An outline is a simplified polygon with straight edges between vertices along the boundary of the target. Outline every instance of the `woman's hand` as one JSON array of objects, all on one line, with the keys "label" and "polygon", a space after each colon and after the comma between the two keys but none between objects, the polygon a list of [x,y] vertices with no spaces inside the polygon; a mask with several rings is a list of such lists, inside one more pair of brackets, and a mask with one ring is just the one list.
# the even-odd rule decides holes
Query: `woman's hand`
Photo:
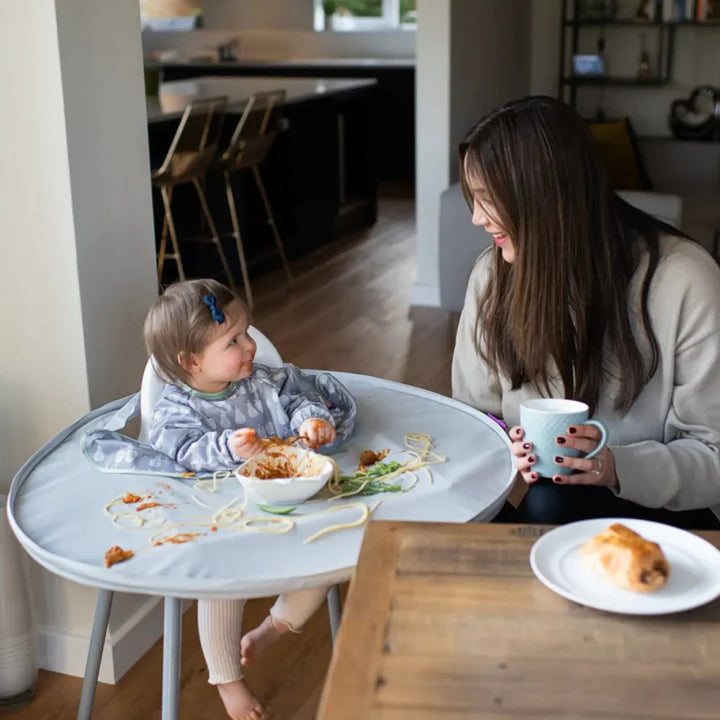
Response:
[{"label": "woman's hand", "polygon": [[556,437],[555,441],[558,448],[558,455],[554,458],[556,466],[571,467],[575,472],[569,475],[557,475],[552,478],[556,484],[575,484],[605,486],[618,489],[619,485],[616,473],[613,452],[607,447],[603,448],[597,455],[589,459],[582,457],[568,457],[561,454],[563,448],[573,448],[584,454],[594,451],[600,442],[602,436],[600,431],[595,425],[574,425],[567,428],[567,434]]},{"label": "woman's hand", "polygon": [[527,484],[534,484],[539,478],[538,473],[533,471],[532,466],[537,462],[537,458],[532,452],[532,443],[524,441],[524,430],[518,426],[514,426],[508,432],[512,442],[511,447],[511,452],[515,457],[516,468]]},{"label": "woman's hand", "polygon": [[263,444],[256,431],[252,428],[241,428],[235,432],[228,442],[231,451],[239,458],[246,460],[259,453],[263,450]]},{"label": "woman's hand", "polygon": [[299,429],[298,434],[305,444],[316,451],[321,445],[328,444],[334,441],[336,436],[335,428],[327,421],[317,418],[309,418],[302,423]]},{"label": "woman's hand", "polygon": [[[605,486],[617,488],[619,483],[616,475],[614,457],[611,450],[607,446],[591,459],[567,457],[561,454],[563,447],[576,449],[584,453],[591,453],[600,442],[601,434],[598,428],[592,425],[577,425],[568,427],[567,434],[556,438],[558,453],[554,459],[555,465],[571,468],[577,472],[570,475],[556,475],[551,479],[558,484],[579,484]],[[508,430],[512,442],[511,451],[515,458],[517,469],[528,484],[532,484],[539,479],[539,474],[532,469],[537,460],[534,454],[532,443],[524,441],[524,430],[517,425]]]}]

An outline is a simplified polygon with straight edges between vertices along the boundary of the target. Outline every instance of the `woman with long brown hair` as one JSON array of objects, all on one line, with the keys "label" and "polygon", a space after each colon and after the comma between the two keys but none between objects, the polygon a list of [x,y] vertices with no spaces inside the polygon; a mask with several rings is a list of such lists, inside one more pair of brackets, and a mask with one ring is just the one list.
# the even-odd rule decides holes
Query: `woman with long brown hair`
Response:
[{"label": "woman with long brown hair", "polygon": [[[460,146],[461,183],[473,213],[472,222],[493,235],[494,245],[478,258],[470,278],[453,358],[453,397],[504,419],[509,425],[516,465],[530,490],[517,510],[503,509],[501,519],[558,523],[608,515],[654,519],[686,527],[720,527],[716,515],[720,515],[720,271],[708,253],[680,232],[622,201],[612,190],[592,137],[583,119],[561,101],[547,97],[530,97],[499,107],[474,126]],[[568,398],[583,401],[609,429],[608,445],[592,459],[563,455],[563,447],[589,453],[597,447],[601,432],[591,424],[572,426],[556,438],[556,464],[575,471],[543,479],[532,468],[537,459],[519,424],[519,403],[535,397]]]}]

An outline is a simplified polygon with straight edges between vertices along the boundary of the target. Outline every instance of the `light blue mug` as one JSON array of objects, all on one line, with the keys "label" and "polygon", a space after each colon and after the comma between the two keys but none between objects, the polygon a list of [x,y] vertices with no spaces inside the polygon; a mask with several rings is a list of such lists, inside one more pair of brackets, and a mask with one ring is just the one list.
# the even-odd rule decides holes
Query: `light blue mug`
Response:
[{"label": "light blue mug", "polygon": [[537,457],[537,461],[531,469],[544,477],[551,477],[558,474],[572,474],[573,468],[557,464],[552,459],[557,456],[579,457],[581,452],[561,445],[557,445],[554,438],[567,435],[567,428],[572,425],[594,425],[601,431],[602,437],[596,449],[583,457],[592,458],[607,444],[607,429],[601,421],[588,419],[589,409],[585,403],[566,399],[540,398],[520,402],[520,424],[524,431],[524,441],[531,442],[533,446],[530,452]]}]

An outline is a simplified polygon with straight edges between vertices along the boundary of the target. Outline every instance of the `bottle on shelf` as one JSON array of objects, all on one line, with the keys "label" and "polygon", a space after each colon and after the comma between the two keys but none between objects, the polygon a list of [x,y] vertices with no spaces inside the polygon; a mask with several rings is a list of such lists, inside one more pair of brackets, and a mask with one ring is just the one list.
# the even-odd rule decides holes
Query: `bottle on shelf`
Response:
[{"label": "bottle on shelf", "polygon": [[638,80],[644,80],[642,81],[650,80],[652,76],[650,55],[645,46],[645,35],[641,34],[640,38],[641,44],[641,49],[638,66],[637,75]]},{"label": "bottle on shelf", "polygon": [[601,66],[603,69],[602,74],[608,77],[609,71],[608,64],[606,55],[605,50],[605,38],[602,34],[598,39],[597,48],[598,52],[598,56],[601,62]]}]

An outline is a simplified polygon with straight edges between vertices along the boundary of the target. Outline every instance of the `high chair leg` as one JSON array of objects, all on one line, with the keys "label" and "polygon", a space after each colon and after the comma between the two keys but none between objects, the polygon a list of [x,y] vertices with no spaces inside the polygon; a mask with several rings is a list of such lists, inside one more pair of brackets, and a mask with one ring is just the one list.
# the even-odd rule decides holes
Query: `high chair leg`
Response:
[{"label": "high chair leg", "polygon": [[78,708],[77,720],[90,720],[98,678],[111,607],[114,593],[110,590],[100,589],[97,598],[95,614],[88,651],[79,707]]},{"label": "high chair leg", "polygon": [[271,206],[261,177],[257,166],[253,164],[252,169],[259,192],[264,205],[267,216],[273,235],[287,278],[289,287],[293,286],[293,277],[285,253],[282,239],[276,225]]},{"label": "high chair leg", "polygon": [[[165,210],[165,218],[169,231],[174,253],[174,258],[176,262],[180,280],[185,280],[185,274],[179,249],[179,245],[173,218],[171,208],[171,191],[165,186],[160,188]],[[159,282],[162,283],[162,267],[165,257],[165,247],[163,243],[163,238],[161,238],[161,246],[162,256],[158,258],[158,268]]]},{"label": "high chair leg", "polygon": [[247,264],[241,237],[235,201],[230,180],[230,176],[228,172],[224,173],[225,181],[225,186],[231,220],[233,228],[233,236],[236,242],[238,255],[239,257],[247,302],[249,309],[252,310],[254,305]]},{"label": "high chair leg", "polygon": [[341,616],[341,605],[338,585],[333,585],[328,591],[327,598],[332,644],[335,645],[340,624]]},{"label": "high chair leg", "polygon": [[218,251],[224,271],[228,280],[230,286],[234,291],[235,287],[234,280],[230,270],[228,262],[221,244],[215,224],[206,201],[204,193],[197,179],[195,177],[192,181],[198,195],[202,210],[207,221],[211,234],[211,240],[215,245]]},{"label": "high chair leg", "polygon": [[173,597],[165,597],[164,602],[163,664],[162,709],[161,720],[178,720],[179,714],[181,653],[182,627],[182,599]]}]

